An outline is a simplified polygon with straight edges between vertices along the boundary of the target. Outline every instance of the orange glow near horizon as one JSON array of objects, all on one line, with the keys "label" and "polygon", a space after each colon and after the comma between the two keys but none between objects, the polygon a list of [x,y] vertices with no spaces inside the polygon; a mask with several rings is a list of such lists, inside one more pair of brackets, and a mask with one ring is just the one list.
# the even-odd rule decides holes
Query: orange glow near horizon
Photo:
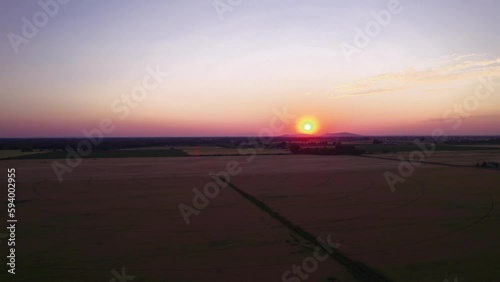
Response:
[{"label": "orange glow near horizon", "polygon": [[309,116],[304,116],[306,117],[301,117],[298,121],[296,125],[296,129],[299,133],[304,134],[314,134],[318,132],[320,127],[317,119],[313,117]]}]

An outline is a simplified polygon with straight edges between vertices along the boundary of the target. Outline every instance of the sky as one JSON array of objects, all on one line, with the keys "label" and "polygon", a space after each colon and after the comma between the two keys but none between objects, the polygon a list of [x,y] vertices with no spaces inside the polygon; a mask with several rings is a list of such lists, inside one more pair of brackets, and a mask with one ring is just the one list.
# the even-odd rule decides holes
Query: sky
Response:
[{"label": "sky", "polygon": [[500,20],[500,2],[493,0],[466,1],[394,0],[358,1],[236,0],[148,1],[116,0],[101,1],[53,0],[30,1],[4,0],[0,2],[0,84],[0,137],[79,137],[84,131],[99,130],[103,120],[112,122],[112,129],[105,132],[106,137],[129,136],[256,136],[276,118],[276,112],[285,110],[295,118],[273,131],[274,135],[297,133],[297,125],[305,116],[314,119],[315,133],[349,132],[365,135],[429,135],[438,127],[448,135],[500,135]]}]

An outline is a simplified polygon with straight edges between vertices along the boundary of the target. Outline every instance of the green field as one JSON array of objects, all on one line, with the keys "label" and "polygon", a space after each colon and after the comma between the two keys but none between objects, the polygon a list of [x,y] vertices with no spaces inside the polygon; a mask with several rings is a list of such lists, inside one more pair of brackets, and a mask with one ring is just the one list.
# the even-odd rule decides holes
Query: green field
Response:
[{"label": "green field", "polygon": [[[136,148],[117,150],[95,150],[88,156],[83,158],[122,158],[153,157],[175,157],[198,156],[234,156],[243,155],[235,148],[226,148],[215,146],[192,146],[170,147],[154,147]],[[409,152],[423,150],[414,144],[404,145],[366,144],[353,144],[366,154]],[[62,159],[67,157],[67,151],[43,152],[32,152],[8,151],[0,151],[0,159]],[[500,147],[468,146],[460,146],[441,144],[436,146],[435,151],[445,152],[462,151],[482,151],[486,150],[493,151],[500,150]],[[259,155],[279,155],[290,154],[290,151],[286,149],[261,149],[254,152]],[[253,154],[253,152],[247,149],[246,154]],[[323,147],[321,146],[303,146],[306,147]]]},{"label": "green field", "polygon": [[15,157],[29,155],[44,153],[44,151],[23,152],[21,150],[0,150],[0,159],[10,158]]},{"label": "green field", "polygon": [[[130,158],[165,157],[175,157],[198,156],[233,156],[254,154],[255,151],[248,150],[241,154],[237,148],[225,148],[214,146],[202,146],[198,147],[194,146],[191,147],[185,146],[183,147],[151,147],[116,150],[94,150],[89,156],[85,157],[80,154],[83,158]],[[68,153],[65,151],[56,151],[54,152],[41,152],[17,153],[5,154],[5,156],[0,158],[7,159],[65,159]],[[255,154],[262,155],[278,155],[291,154],[290,150],[282,149],[264,149],[260,150],[256,149]]]},{"label": "green field", "polygon": [[[183,157],[189,155],[182,150],[170,149],[168,150],[108,150],[97,150],[93,151],[90,155],[85,157],[80,154],[83,158],[131,158],[154,157]],[[68,153],[64,151],[57,151],[55,152],[49,152],[29,155],[15,156],[8,159],[62,159],[66,158]]]},{"label": "green field", "polygon": [[[146,147],[130,149],[123,149],[127,151],[130,150],[168,150],[172,148],[183,151],[192,156],[212,156],[233,155],[231,156],[240,155],[244,155],[253,154],[249,151],[241,151],[236,148],[226,148],[218,146],[172,146],[174,147],[166,146],[156,146],[152,147]],[[273,149],[263,148],[265,149],[256,150],[256,154],[262,155],[271,154],[292,154],[288,149]]]}]

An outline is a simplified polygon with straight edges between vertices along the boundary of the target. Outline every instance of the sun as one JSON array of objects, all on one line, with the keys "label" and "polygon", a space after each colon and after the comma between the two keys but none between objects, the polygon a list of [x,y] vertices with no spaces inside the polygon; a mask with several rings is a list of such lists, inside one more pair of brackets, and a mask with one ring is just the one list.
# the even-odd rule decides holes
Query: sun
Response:
[{"label": "sun", "polygon": [[311,131],[313,127],[310,123],[306,123],[305,125],[304,123],[303,129],[306,131]]},{"label": "sun", "polygon": [[306,134],[313,134],[317,132],[319,128],[319,124],[317,120],[313,117],[309,116],[305,117],[303,117],[298,120],[297,126],[297,130],[299,133]]}]

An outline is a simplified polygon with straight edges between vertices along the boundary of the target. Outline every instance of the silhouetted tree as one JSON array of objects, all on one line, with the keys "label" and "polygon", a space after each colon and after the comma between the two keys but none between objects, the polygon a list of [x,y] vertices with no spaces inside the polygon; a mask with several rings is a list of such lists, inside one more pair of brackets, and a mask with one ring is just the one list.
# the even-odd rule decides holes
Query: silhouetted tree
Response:
[{"label": "silhouetted tree", "polygon": [[301,148],[300,145],[293,143],[295,144],[291,144],[290,147],[290,151],[295,154],[300,152]]}]

